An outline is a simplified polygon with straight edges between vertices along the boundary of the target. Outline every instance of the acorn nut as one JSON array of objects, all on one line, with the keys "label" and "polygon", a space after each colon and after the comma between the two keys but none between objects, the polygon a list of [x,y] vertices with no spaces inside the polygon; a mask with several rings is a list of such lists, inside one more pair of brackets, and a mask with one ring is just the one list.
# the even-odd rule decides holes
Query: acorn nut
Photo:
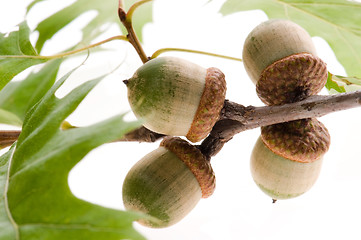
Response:
[{"label": "acorn nut", "polygon": [[295,121],[277,124],[261,128],[261,136],[256,143],[251,156],[251,171],[253,179],[260,189],[275,200],[282,199],[286,199],[296,197],[306,192],[313,186],[317,179],[321,170],[323,155],[328,151],[330,143],[330,136],[324,125],[316,119],[302,119]]},{"label": "acorn nut", "polygon": [[196,64],[179,58],[171,57],[160,57],[151,60],[140,67],[131,78],[125,81],[128,89],[128,99],[131,107],[136,117],[143,120],[145,127],[155,132],[167,135],[176,136],[186,136],[189,141],[197,142],[206,137],[219,117],[219,115],[224,103],[226,91],[225,75],[218,68],[210,68],[206,69]]},{"label": "acorn nut", "polygon": [[123,184],[123,201],[126,209],[136,211],[150,215],[153,219],[142,219],[138,221],[143,225],[156,228],[167,227],[176,223],[185,217],[196,205],[200,199],[209,197],[213,192],[215,188],[215,176],[209,161],[206,160],[200,150],[183,139],[176,137],[166,137],[161,143],[159,148],[149,153],[136,163],[128,173]]},{"label": "acorn nut", "polygon": [[268,105],[280,105],[302,100],[309,96],[317,94],[324,86],[326,82],[328,73],[325,63],[317,56],[315,47],[309,34],[302,27],[291,21],[282,19],[273,19],[262,23],[255,28],[248,36],[245,41],[243,49],[243,60],[245,69],[251,79],[256,85],[256,90],[258,95],[263,102]]}]

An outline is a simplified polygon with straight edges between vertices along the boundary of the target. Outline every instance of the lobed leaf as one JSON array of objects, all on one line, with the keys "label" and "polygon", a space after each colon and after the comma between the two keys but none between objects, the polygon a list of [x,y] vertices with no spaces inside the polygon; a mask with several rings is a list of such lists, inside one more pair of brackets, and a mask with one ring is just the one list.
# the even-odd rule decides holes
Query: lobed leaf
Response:
[{"label": "lobed leaf", "polygon": [[284,18],[292,20],[303,27],[309,32],[311,36],[318,36],[324,38],[334,51],[338,60],[344,67],[348,75],[361,77],[361,3],[353,1],[339,0],[312,0],[308,1],[298,0],[227,0],[221,9],[221,13],[225,14],[229,14],[240,11],[253,10],[258,9],[262,10],[267,14],[269,18]]},{"label": "lobed leaf", "polygon": [[[82,30],[82,44],[88,44],[106,30],[102,26],[116,23],[121,29],[121,24],[117,14],[118,10],[118,1],[110,0],[78,0],[69,6],[57,12],[39,23],[36,29],[39,33],[39,37],[35,48],[40,52],[45,42],[53,37],[58,32],[83,13],[93,10],[97,11],[96,17],[89,22]],[[142,38],[142,29],[145,24],[152,21],[152,4],[146,4],[139,9],[135,14],[134,29],[141,40]],[[28,7],[28,11],[30,11],[32,7],[44,0],[34,0]],[[136,0],[126,0],[125,2],[126,6],[133,4]]]},{"label": "lobed leaf", "polygon": [[55,83],[40,101],[29,111],[24,120],[23,128],[18,140],[11,149],[0,158],[0,239],[32,240],[53,239],[83,239],[94,240],[145,239],[132,228],[132,221],[140,218],[140,214],[121,211],[103,207],[78,199],[72,194],[67,183],[69,171],[90,151],[100,145],[120,138],[127,132],[139,126],[140,122],[125,122],[122,115],[116,116],[91,126],[66,130],[61,130],[60,125],[77,107],[85,97],[101,79],[95,79],[87,82],[78,87],[61,99],[55,97],[55,93],[71,73],[71,72]]},{"label": "lobed leaf", "polygon": [[[32,45],[29,39],[30,30],[26,22],[24,22],[19,25],[19,30],[6,34],[0,33],[0,90],[4,88],[11,79],[19,73],[31,66],[42,63],[46,61],[45,59],[29,58],[24,58],[27,56],[38,56],[37,52]],[[18,56],[16,57],[10,57],[12,56]]]},{"label": "lobed leaf", "polygon": [[59,67],[63,60],[59,59],[51,61],[44,66],[41,70],[36,73],[32,73],[24,80],[15,82],[11,82],[4,87],[3,91],[0,92],[0,123],[3,123],[12,125],[21,126],[23,121],[25,117],[26,112],[37,102],[38,102],[51,87],[54,83],[58,72]]}]

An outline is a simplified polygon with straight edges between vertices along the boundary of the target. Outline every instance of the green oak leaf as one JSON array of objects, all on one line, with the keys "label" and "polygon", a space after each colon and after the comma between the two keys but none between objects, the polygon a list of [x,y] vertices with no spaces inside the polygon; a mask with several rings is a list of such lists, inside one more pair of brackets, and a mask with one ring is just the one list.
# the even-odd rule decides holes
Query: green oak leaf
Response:
[{"label": "green oak leaf", "polygon": [[0,123],[11,124],[9,125],[21,126],[23,121],[25,117],[26,112],[37,102],[38,102],[51,87],[54,83],[58,72],[59,67],[62,62],[62,59],[58,59],[49,62],[41,69],[38,72],[30,74],[27,78],[21,81],[12,82],[8,83],[0,93]]},{"label": "green oak leaf", "polygon": [[348,75],[361,77],[361,3],[353,1],[339,0],[311,0],[307,1],[299,0],[227,0],[221,9],[221,13],[225,14],[229,14],[240,11],[253,10],[258,9],[262,10],[267,14],[269,18],[285,18],[293,21],[300,25],[308,31],[311,36],[319,36],[326,40],[335,53],[338,60],[344,67]]},{"label": "green oak leaf", "polygon": [[[19,29],[8,34],[0,33],[0,90],[15,76],[19,73],[31,66],[42,63],[46,61],[45,59],[29,58],[25,57],[38,56],[36,51],[30,42],[29,38],[30,30],[26,22],[22,22],[19,26]],[[13,57],[18,56],[20,57]]]},{"label": "green oak leaf", "polygon": [[350,77],[345,77],[337,75],[334,75],[330,73],[329,72],[327,82],[325,86],[331,94],[332,93],[339,93],[356,91],[361,90],[361,80],[360,78]]},{"label": "green oak leaf", "polygon": [[[118,0],[76,0],[74,3],[59,11],[39,23],[36,29],[39,33],[39,37],[36,44],[36,49],[40,52],[45,42],[53,37],[58,32],[83,13],[93,10],[97,11],[96,17],[89,22],[82,30],[82,44],[89,44],[94,39],[107,30],[101,27],[115,23],[121,28],[121,24],[118,15]],[[137,9],[134,15],[134,21],[133,23],[135,31],[141,41],[142,38],[142,29],[145,24],[152,21],[152,3],[148,3],[138,9]],[[34,0],[28,7],[28,11],[38,3],[45,0]],[[125,3],[126,7],[137,1],[134,0],[126,0]]]},{"label": "green oak leaf", "polygon": [[[29,111],[25,118],[21,134],[10,150],[0,157],[0,240],[50,240],[78,239],[97,240],[144,239],[132,226],[133,221],[142,217],[139,213],[121,211],[96,205],[76,198],[69,189],[68,182],[69,171],[91,150],[102,144],[111,142],[121,137],[129,131],[139,126],[140,122],[125,122],[122,114],[90,126],[65,130],[60,129],[61,123],[71,114],[90,91],[101,79],[95,79],[87,82],[74,89],[67,95],[60,99],[55,96],[55,92],[63,84],[69,73],[55,83],[39,102]],[[101,159],[98,164],[102,164]]]}]

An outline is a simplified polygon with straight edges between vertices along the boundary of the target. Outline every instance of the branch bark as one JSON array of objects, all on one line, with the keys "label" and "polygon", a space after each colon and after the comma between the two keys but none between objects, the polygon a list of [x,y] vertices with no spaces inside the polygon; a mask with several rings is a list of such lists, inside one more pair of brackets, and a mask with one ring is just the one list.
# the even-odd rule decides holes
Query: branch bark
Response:
[{"label": "branch bark", "polygon": [[272,106],[256,107],[250,106],[246,107],[242,105],[226,100],[219,120],[215,125],[207,138],[203,141],[199,147],[203,154],[209,158],[216,155],[221,149],[225,143],[232,139],[234,135],[247,130],[269,125],[296,120],[306,118],[315,118],[323,116],[330,113],[357,107],[361,107],[361,91],[324,96],[318,95],[312,96],[302,101],[278,106]]},{"label": "branch bark", "polygon": [[[207,158],[214,156],[220,151],[225,143],[232,139],[234,135],[244,131],[264,126],[285,122],[306,118],[315,118],[323,116],[330,113],[353,108],[361,106],[361,91],[331,95],[317,95],[309,97],[303,101],[277,106],[262,106],[264,107],[245,106],[226,100],[218,121],[214,126],[208,137],[202,141],[198,147]],[[165,135],[154,132],[144,127],[141,127],[129,133],[122,138],[116,141],[154,142],[164,137]],[[4,147],[9,146],[16,141],[21,131],[0,131],[0,147]]]}]

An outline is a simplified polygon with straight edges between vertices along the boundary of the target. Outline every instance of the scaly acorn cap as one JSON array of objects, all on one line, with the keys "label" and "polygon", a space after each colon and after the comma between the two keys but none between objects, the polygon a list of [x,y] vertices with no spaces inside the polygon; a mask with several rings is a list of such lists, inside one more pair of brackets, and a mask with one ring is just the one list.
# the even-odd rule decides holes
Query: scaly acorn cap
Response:
[{"label": "scaly acorn cap", "polygon": [[260,189],[275,200],[280,199],[286,199],[296,197],[308,191],[315,183],[319,175],[322,165],[323,155],[327,152],[330,142],[330,137],[326,128],[320,122],[315,119],[303,119],[300,120],[263,127],[261,136],[257,141],[251,155],[251,171],[253,179]]},{"label": "scaly acorn cap", "polygon": [[207,136],[218,119],[225,100],[226,88],[225,76],[219,69],[215,68],[206,69],[196,64],[179,58],[171,57],[161,57],[150,60],[139,68],[130,79],[125,81],[128,89],[128,99],[131,107],[136,117],[142,119],[145,127],[155,132],[167,135],[176,136],[186,136],[190,141],[195,142],[199,141]]},{"label": "scaly acorn cap", "polygon": [[163,146],[176,155],[185,163],[197,179],[202,190],[202,198],[207,198],[212,195],[215,189],[215,175],[211,166],[210,161],[206,160],[206,159],[199,149],[178,137],[165,137],[159,146]]},{"label": "scaly acorn cap", "polygon": [[225,98],[226,90],[226,83],[224,74],[220,70],[216,68],[212,67],[207,69],[207,73],[205,81],[205,87],[196,113],[191,126],[186,136],[189,141],[193,142],[197,142],[205,138],[209,133],[219,118],[220,112],[223,107]]},{"label": "scaly acorn cap", "polygon": [[166,137],[162,142],[159,148],[149,153],[136,163],[128,173],[123,184],[123,202],[126,209],[141,212],[147,214],[151,218],[145,218],[137,221],[146,226],[155,228],[168,227],[178,222],[186,216],[196,205],[201,198],[210,196],[213,193],[215,185],[215,179],[213,171],[208,161],[202,155],[198,149],[182,139]]},{"label": "scaly acorn cap", "polygon": [[315,161],[322,157],[328,150],[330,145],[330,136],[326,127],[319,121],[315,118],[307,118],[309,119],[304,119],[277,124],[261,127],[261,136],[264,143],[269,149],[278,155],[291,160],[306,163]]},{"label": "scaly acorn cap", "polygon": [[262,23],[255,28],[248,36],[245,41],[243,49],[243,60],[246,71],[252,80],[256,85],[256,90],[258,95],[263,102],[268,105],[279,105],[298,101],[302,100],[311,95],[317,94],[324,86],[326,82],[328,74],[326,64],[318,57],[311,37],[302,27],[289,20],[277,19],[273,19]]}]

